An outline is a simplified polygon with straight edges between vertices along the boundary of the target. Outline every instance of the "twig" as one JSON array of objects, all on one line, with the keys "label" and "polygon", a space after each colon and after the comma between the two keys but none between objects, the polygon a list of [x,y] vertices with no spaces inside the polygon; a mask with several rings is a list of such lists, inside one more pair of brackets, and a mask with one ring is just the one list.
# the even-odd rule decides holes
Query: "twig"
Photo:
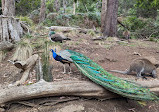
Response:
[{"label": "twig", "polygon": [[78,97],[74,97],[76,98],[71,98],[63,99],[53,100],[45,101],[38,104],[40,105],[49,106],[53,106],[59,103],[68,102],[69,101],[78,100],[80,98]]},{"label": "twig", "polygon": [[33,103],[32,103],[25,101],[18,101],[20,102],[15,102],[26,106],[32,107],[34,107],[37,106]]},{"label": "twig", "polygon": [[155,33],[159,31],[156,31],[154,32],[149,35],[149,38]]}]

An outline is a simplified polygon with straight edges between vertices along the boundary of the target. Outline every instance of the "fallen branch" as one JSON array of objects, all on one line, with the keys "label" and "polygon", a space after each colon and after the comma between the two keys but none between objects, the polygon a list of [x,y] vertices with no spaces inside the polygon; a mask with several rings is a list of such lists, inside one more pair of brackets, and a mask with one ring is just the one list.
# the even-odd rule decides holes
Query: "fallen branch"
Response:
[{"label": "fallen branch", "polygon": [[29,75],[29,74],[33,69],[36,64],[36,60],[37,61],[39,56],[37,55],[39,54],[35,54],[30,57],[25,61],[15,61],[7,60],[16,66],[17,68],[22,69],[22,72],[23,74],[20,80],[15,82],[13,85],[19,85],[25,83],[25,82],[27,79]]},{"label": "fallen branch", "polygon": [[[25,100],[35,98],[50,96],[76,96],[85,97],[102,98],[109,99],[113,98],[120,97],[120,96],[111,92],[96,84],[92,82],[86,81],[67,81],[51,82],[47,82],[43,80],[38,81],[40,82],[27,86],[18,86],[20,87],[15,86],[7,88],[1,88],[0,97],[0,104],[4,104],[10,101]],[[159,80],[155,80],[151,81],[146,80],[144,81],[137,81],[136,83],[143,85],[141,86],[149,87],[150,91],[154,92],[159,95],[159,87]],[[154,85],[153,83],[154,83],[158,84],[158,85]]]},{"label": "fallen branch", "polygon": [[80,33],[85,33],[85,34],[89,31],[93,31],[97,33],[101,33],[97,31],[92,29],[87,29],[81,28],[77,27],[79,28],[74,27],[70,27],[56,26],[52,26],[50,27],[45,27],[48,29],[61,30],[64,32],[68,32],[74,30],[79,30]]},{"label": "fallen branch", "polygon": [[71,97],[67,98],[61,99],[60,98],[56,100],[52,100],[43,102],[41,102],[37,105],[51,106],[53,106],[60,103],[71,101],[75,100],[79,100],[81,98],[77,97]]},{"label": "fallen branch", "polygon": [[29,99],[42,97],[51,96],[64,96],[62,95],[71,96],[77,96],[86,97],[101,98],[105,98],[109,99],[112,98],[119,97],[119,96],[113,93],[108,91],[100,86],[94,83],[86,81],[69,81],[51,82],[46,82],[43,80],[38,81],[40,82],[27,86],[15,86],[7,88],[1,89],[0,96],[0,104],[3,104],[10,101],[20,100],[24,100]]}]

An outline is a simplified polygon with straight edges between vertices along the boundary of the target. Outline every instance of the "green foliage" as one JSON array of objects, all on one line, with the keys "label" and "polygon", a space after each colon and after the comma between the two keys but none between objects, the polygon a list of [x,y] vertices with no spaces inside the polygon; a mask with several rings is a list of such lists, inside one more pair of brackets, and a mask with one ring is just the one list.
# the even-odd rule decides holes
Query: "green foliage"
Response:
[{"label": "green foliage", "polygon": [[30,38],[34,37],[30,34],[28,33],[24,35],[24,38],[32,39]]},{"label": "green foliage", "polygon": [[27,16],[18,16],[20,17],[16,17],[20,19],[20,21],[22,21],[26,23],[30,26],[34,25],[33,24],[33,21]]},{"label": "green foliage", "polygon": [[16,4],[16,14],[19,15],[26,15],[32,11],[39,8],[41,3],[41,0],[21,0],[18,2],[16,2],[15,6]]},{"label": "green foliage", "polygon": [[48,14],[50,12],[54,12],[54,1],[56,0],[46,0],[46,9],[48,10]]},{"label": "green foliage", "polygon": [[137,33],[136,37],[137,35],[139,39],[139,37],[142,38],[149,38],[150,41],[154,41],[157,40],[153,38],[159,38],[158,34],[159,36],[159,30],[158,32],[159,26],[159,20],[154,20],[149,18],[149,20],[148,18],[145,22],[147,23],[143,26],[144,27],[136,31],[136,35]]},{"label": "green foliage", "polygon": [[157,16],[157,9],[159,9],[159,0],[136,0],[136,4],[135,5],[137,8],[137,15],[141,17],[147,18],[151,18],[150,17],[155,19]]},{"label": "green foliage", "polygon": [[159,0],[136,0],[136,2],[137,2],[135,6],[142,8],[146,8],[144,9],[148,8],[159,7]]},{"label": "green foliage", "polygon": [[93,25],[98,27],[98,25],[99,27],[101,23],[100,18],[100,12],[95,12],[97,13],[79,13],[75,15],[71,14],[58,14],[54,19],[50,19],[48,18],[42,23],[45,25],[50,26],[55,25],[70,26],[68,25],[75,26],[73,25],[78,26],[89,28],[91,27],[91,29]]},{"label": "green foliage", "polygon": [[97,12],[93,13],[88,13],[88,18],[91,20],[93,20],[96,21],[100,26],[101,22],[101,16],[100,12]]},{"label": "green foliage", "polygon": [[101,0],[97,1],[98,0],[80,0],[79,5],[78,9],[77,7],[77,12],[86,13],[90,12],[101,11],[101,4],[102,4]]},{"label": "green foliage", "polygon": [[[159,21],[158,17],[157,20],[151,19],[152,18],[147,19],[143,18],[138,18],[135,16],[128,16],[130,17],[126,17],[123,21],[123,24],[127,25],[131,33],[131,38],[149,38],[150,41],[156,41],[155,37],[156,38],[159,38],[159,30],[158,32],[159,26]],[[121,37],[123,31],[125,31],[125,29],[119,25],[118,28],[118,33]]]},{"label": "green foliage", "polygon": [[131,31],[135,31],[140,29],[144,27],[146,24],[146,22],[145,21],[141,19],[136,17],[137,16],[130,16],[126,18],[125,18],[123,23],[127,26],[128,26]]},{"label": "green foliage", "polygon": [[118,5],[118,14],[120,15],[124,15],[124,16],[128,15],[132,15],[133,13],[133,16],[136,11],[136,7],[135,9],[134,5],[136,2],[136,0],[119,0]]}]

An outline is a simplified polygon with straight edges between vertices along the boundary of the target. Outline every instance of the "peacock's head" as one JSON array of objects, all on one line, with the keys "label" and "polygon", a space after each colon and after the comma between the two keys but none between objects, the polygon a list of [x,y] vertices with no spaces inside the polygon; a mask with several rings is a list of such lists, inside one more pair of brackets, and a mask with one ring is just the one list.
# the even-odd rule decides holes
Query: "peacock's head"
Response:
[{"label": "peacock's head", "polygon": [[56,33],[55,32],[55,31],[50,30],[49,35],[50,36]]},{"label": "peacock's head", "polygon": [[57,56],[56,51],[56,47],[54,51],[53,49],[49,50],[53,53],[53,58],[55,58]]},{"label": "peacock's head", "polygon": [[52,52],[54,52],[54,50],[52,49],[49,50]]},{"label": "peacock's head", "polygon": [[56,47],[55,50],[51,49],[49,50],[54,53],[56,52]]}]

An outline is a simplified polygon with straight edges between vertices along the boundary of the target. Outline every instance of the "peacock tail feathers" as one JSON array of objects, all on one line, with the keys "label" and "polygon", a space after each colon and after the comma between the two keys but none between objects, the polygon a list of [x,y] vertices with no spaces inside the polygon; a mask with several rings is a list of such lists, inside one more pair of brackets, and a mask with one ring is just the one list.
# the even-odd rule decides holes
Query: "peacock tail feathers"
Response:
[{"label": "peacock tail feathers", "polygon": [[158,100],[159,98],[159,97],[152,92],[147,88],[143,87],[139,85],[123,79],[117,77],[111,74],[106,71],[100,66],[87,57],[82,54],[75,52],[76,51],[66,50],[70,53],[70,57],[73,61],[73,62],[82,73],[90,79],[96,83],[113,92],[123,96],[123,97],[127,97],[131,99],[138,100]]}]

